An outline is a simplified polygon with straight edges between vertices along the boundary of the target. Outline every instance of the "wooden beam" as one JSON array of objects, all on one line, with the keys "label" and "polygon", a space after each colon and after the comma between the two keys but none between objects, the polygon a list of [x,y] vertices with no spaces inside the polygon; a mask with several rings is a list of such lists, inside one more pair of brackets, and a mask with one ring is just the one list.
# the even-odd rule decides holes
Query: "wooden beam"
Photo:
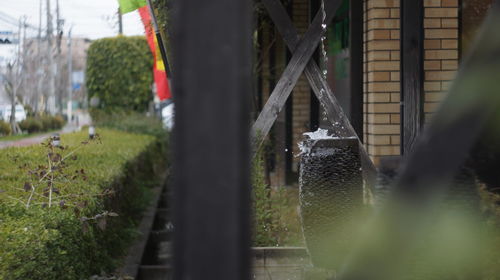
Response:
[{"label": "wooden beam", "polygon": [[250,102],[252,86],[252,28],[252,9],[250,0],[184,0],[175,2],[174,27],[175,80],[176,106],[173,150],[174,186],[173,198],[174,210],[174,279],[188,279],[195,280],[208,279],[229,280],[250,278],[249,259],[251,229],[249,216],[250,194],[249,174],[250,170],[249,140]]},{"label": "wooden beam", "polygon": [[[271,95],[255,123],[252,130],[252,145],[255,152],[260,146],[269,132],[280,111],[281,111],[287,99],[294,87],[296,83],[317,47],[323,32],[322,26],[323,22],[322,17],[322,13],[320,10],[315,17],[310,27],[300,42],[293,51],[293,55]],[[341,3],[341,0],[325,0],[326,17],[325,21],[326,25],[330,22]],[[339,126],[341,136],[347,135],[345,127]],[[293,31],[288,26],[283,35]],[[275,22],[275,25],[283,25],[279,22]]]},{"label": "wooden beam", "polygon": [[363,1],[355,0],[350,0],[349,11],[349,28],[350,32],[349,36],[350,62],[350,102],[351,106],[350,110],[351,122],[354,129],[360,140],[363,141],[363,63]]},{"label": "wooden beam", "polygon": [[420,131],[423,121],[423,105],[424,101],[423,90],[424,73],[423,66],[423,48],[424,32],[423,21],[424,13],[423,0],[403,0],[401,3],[401,98],[402,109],[401,114],[402,132],[401,130],[402,137],[401,150],[402,154],[406,154],[411,150]]},{"label": "wooden beam", "polygon": [[[340,137],[357,137],[357,133],[335,97],[333,92],[327,82],[323,77],[321,70],[314,60],[310,59],[305,69],[305,75],[309,82],[310,86],[326,112],[328,119],[332,124],[337,124],[334,131],[338,131]],[[291,52],[295,51],[300,42],[300,37],[283,5],[277,0],[262,0],[268,12]],[[360,141],[360,152],[363,163],[364,176],[372,186],[376,175],[376,169],[367,152],[362,143]]]}]

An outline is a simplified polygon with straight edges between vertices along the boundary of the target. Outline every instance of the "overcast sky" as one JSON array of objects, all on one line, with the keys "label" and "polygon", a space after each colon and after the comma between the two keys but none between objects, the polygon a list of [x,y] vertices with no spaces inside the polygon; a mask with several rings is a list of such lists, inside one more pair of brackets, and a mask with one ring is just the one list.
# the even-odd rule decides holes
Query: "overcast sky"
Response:
[{"label": "overcast sky", "polygon": [[[80,37],[94,39],[105,37],[116,36],[118,31],[117,18],[118,0],[59,0],[61,18],[65,20],[63,29],[65,37],[71,25],[73,37]],[[39,23],[40,0],[0,0],[0,32],[18,32],[18,23],[19,18],[26,16],[27,22],[31,27],[27,31],[27,37],[33,37],[37,36]],[[125,35],[141,35],[145,33],[138,12],[136,11],[123,15],[123,27]],[[0,66],[13,58],[16,49],[16,45],[0,45]],[[42,34],[45,35],[46,25],[46,0],[42,0],[43,4],[42,11]],[[53,18],[53,27],[55,30],[56,6],[56,0],[51,0],[51,7]]]},{"label": "overcast sky", "polygon": [[[61,17],[65,20],[64,28],[66,32],[72,24],[74,36],[85,37],[92,39],[117,35],[117,18],[118,0],[59,0]],[[17,28],[4,20],[6,14],[12,18],[17,19],[25,14],[30,25],[37,27],[39,23],[39,10],[40,0],[0,0],[0,31],[5,30],[16,31]],[[132,35],[143,34],[143,27],[139,17],[138,12],[132,12],[123,16],[124,35]],[[42,28],[46,28],[46,0],[42,0],[43,4],[42,23]],[[53,16],[55,20],[55,7],[56,0],[51,0],[51,10],[54,11]],[[35,36],[36,31],[32,30],[30,33]]]}]

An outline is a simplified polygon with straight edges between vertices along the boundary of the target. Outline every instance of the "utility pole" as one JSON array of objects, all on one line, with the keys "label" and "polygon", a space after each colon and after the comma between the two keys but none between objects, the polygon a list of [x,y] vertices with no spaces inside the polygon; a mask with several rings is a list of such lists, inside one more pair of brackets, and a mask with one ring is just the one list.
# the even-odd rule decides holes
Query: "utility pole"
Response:
[{"label": "utility pole", "polygon": [[72,100],[73,96],[72,77],[72,39],[71,35],[72,27],[69,29],[68,36],[68,66],[68,94],[67,111],[68,123],[71,124],[72,122]]},{"label": "utility pole", "polygon": [[119,29],[118,31],[119,35],[122,35],[123,33],[123,27],[122,14],[120,10],[120,8],[118,8],[118,25]]},{"label": "utility pole", "polygon": [[52,37],[53,33],[52,18],[50,7],[50,0],[46,0],[47,18],[47,41],[48,49],[47,47],[48,55],[48,65],[49,69],[48,74],[48,84],[49,88],[48,93],[48,97],[46,102],[46,106],[45,110],[52,112],[55,106],[54,80],[53,52],[52,51]]},{"label": "utility pole", "polygon": [[21,73],[20,74],[21,82],[23,87],[22,88],[22,93],[23,99],[20,103],[24,104],[27,97],[28,88],[28,84],[25,82],[31,78],[27,75],[29,75],[29,71],[27,71],[27,45],[26,40],[27,20],[27,15],[23,16],[23,34],[21,52],[21,62],[19,65]]},{"label": "utility pole", "polygon": [[36,59],[37,67],[36,74],[37,80],[36,78],[37,83],[36,90],[34,94],[34,110],[36,114],[39,110],[39,103],[40,95],[42,91],[42,83],[43,73],[41,69],[43,64],[42,62],[41,49],[41,42],[42,26],[42,22],[43,0],[39,0],[39,22],[38,26],[37,47],[37,55]]},{"label": "utility pole", "polygon": [[64,21],[60,16],[59,0],[56,0],[56,31],[57,49],[55,61],[55,71],[56,75],[55,84],[55,93],[57,109],[60,114],[62,114],[63,102],[62,103],[63,95],[62,82],[62,78],[60,74],[62,68],[61,65],[61,49],[63,30],[62,30]]}]

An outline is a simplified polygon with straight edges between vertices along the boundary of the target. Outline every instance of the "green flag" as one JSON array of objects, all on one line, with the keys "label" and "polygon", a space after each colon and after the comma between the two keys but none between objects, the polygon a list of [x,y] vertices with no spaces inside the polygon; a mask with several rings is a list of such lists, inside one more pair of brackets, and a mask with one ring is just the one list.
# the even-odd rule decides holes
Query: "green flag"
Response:
[{"label": "green flag", "polygon": [[120,8],[120,12],[123,14],[131,12],[137,9],[147,5],[147,4],[146,0],[118,0]]}]

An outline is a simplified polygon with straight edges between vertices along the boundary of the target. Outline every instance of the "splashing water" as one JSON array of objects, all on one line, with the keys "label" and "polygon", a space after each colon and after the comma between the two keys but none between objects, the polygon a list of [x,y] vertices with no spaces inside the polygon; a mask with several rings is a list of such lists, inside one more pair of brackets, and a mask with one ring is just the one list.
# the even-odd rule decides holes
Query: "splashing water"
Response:
[{"label": "splashing water", "polygon": [[324,78],[326,79],[327,73],[327,64],[328,58],[327,56],[325,43],[326,37],[324,34],[326,34],[327,29],[326,18],[326,13],[324,0],[321,0],[321,4],[322,22],[322,26],[321,24],[323,36],[321,38],[321,44],[322,64],[322,73]]}]

